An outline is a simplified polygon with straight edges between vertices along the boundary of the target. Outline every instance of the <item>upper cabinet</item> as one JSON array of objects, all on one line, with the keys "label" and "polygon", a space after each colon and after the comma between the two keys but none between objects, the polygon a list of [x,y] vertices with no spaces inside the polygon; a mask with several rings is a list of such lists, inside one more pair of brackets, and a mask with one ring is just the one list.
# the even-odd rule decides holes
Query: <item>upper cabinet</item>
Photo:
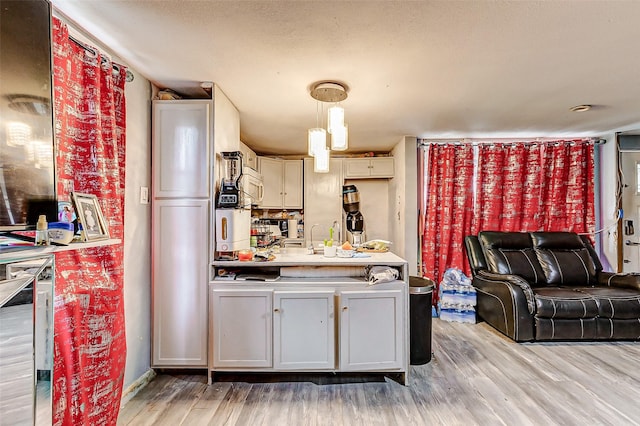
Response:
[{"label": "upper cabinet", "polygon": [[212,137],[212,100],[174,100],[170,101],[153,101],[153,196],[157,198],[192,197],[209,197],[209,180],[208,176],[209,162],[209,149]]},{"label": "upper cabinet", "polygon": [[348,158],[343,160],[344,174],[344,179],[367,178],[392,178],[394,175],[394,161],[393,157],[373,157],[369,158]]},{"label": "upper cabinet", "polygon": [[258,171],[258,167],[257,154],[253,150],[241,141],[240,142],[240,150],[243,156],[243,166],[249,167],[254,170]]},{"label": "upper cabinet", "polygon": [[264,209],[301,209],[303,201],[303,160],[287,160],[275,159],[267,157],[258,157],[259,170],[263,179],[264,191],[263,200],[257,207]]}]

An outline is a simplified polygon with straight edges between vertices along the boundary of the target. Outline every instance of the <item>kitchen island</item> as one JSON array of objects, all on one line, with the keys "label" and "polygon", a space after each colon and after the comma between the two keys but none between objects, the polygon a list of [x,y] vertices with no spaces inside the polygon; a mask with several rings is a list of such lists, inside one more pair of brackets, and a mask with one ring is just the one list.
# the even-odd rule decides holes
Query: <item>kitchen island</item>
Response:
[{"label": "kitchen island", "polygon": [[[400,382],[406,384],[408,368],[408,270],[406,261],[392,253],[367,253],[368,257],[328,258],[320,254],[308,255],[305,249],[289,248],[277,253],[271,261],[213,261],[209,289],[210,301],[209,354],[210,380],[218,371],[251,372],[319,372],[333,373],[348,372],[378,373],[398,376]],[[367,269],[373,266],[386,269],[388,281],[370,284]]]}]

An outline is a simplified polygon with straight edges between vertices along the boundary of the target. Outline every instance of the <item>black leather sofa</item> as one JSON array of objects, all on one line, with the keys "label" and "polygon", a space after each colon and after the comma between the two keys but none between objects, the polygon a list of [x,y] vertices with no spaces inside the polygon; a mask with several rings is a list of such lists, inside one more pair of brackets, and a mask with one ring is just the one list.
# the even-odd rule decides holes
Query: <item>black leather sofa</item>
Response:
[{"label": "black leather sofa", "polygon": [[627,275],[604,272],[601,263],[588,238],[566,232],[533,232],[529,233],[484,231],[475,236],[469,236],[464,240],[473,275],[472,282],[477,291],[477,313],[486,322],[517,342],[561,340],[640,340],[640,275],[632,274]]}]

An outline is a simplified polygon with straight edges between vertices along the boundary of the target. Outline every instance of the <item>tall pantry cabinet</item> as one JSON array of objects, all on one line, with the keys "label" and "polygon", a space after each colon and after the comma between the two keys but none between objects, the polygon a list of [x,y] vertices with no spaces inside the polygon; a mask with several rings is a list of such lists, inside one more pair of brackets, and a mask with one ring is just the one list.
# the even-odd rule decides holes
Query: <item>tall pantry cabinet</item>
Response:
[{"label": "tall pantry cabinet", "polygon": [[213,233],[210,229],[212,206],[213,124],[213,100],[190,100],[153,101],[152,170],[153,178],[152,197],[153,206],[152,229],[152,367],[177,367],[198,368],[207,367],[207,292],[210,239]]}]

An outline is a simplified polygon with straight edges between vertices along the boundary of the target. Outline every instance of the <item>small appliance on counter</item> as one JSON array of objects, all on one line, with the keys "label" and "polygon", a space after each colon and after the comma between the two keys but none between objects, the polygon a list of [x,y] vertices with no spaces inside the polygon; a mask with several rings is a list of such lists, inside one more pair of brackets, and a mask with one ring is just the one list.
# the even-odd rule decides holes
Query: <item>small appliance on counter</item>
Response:
[{"label": "small appliance on counter", "polygon": [[221,182],[217,202],[217,208],[242,208],[244,199],[242,188],[242,176],[243,172],[242,161],[242,153],[239,151],[221,152],[223,163],[223,167],[225,174]]},{"label": "small appliance on counter", "polygon": [[245,249],[250,249],[251,219],[251,210],[247,209],[216,209],[215,213],[216,217],[216,250],[220,252],[234,252]]},{"label": "small appliance on counter", "polygon": [[364,221],[362,213],[358,210],[360,209],[359,202],[360,202],[359,193],[355,185],[343,185],[343,209],[346,213],[345,224],[347,238],[353,247],[358,247],[365,241],[364,232]]},{"label": "small appliance on counter", "polygon": [[251,210],[245,206],[243,193],[242,176],[242,153],[238,151],[221,152],[223,161],[224,175],[221,181],[216,205],[215,216],[216,252],[231,254],[231,259],[241,250],[250,249],[251,217]]}]

